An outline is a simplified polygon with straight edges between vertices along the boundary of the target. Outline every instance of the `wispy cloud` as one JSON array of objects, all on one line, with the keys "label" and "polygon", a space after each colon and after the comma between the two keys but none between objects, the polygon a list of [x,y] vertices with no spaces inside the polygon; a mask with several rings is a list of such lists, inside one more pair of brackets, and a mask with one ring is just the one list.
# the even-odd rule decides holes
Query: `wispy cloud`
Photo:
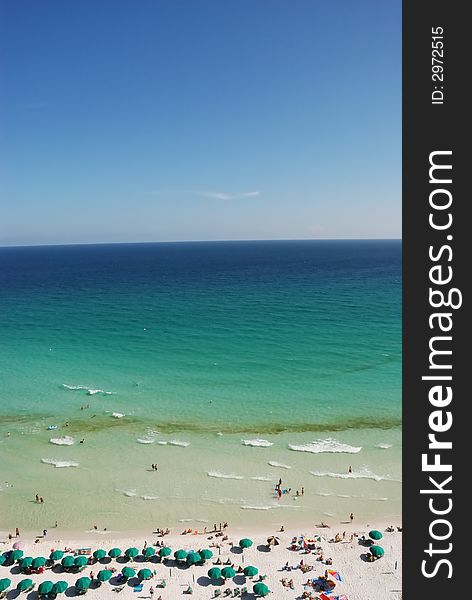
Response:
[{"label": "wispy cloud", "polygon": [[218,192],[206,191],[200,192],[195,192],[197,195],[213,199],[226,201],[233,200],[248,198],[252,197],[256,197],[260,195],[260,191],[253,191],[237,193]]}]

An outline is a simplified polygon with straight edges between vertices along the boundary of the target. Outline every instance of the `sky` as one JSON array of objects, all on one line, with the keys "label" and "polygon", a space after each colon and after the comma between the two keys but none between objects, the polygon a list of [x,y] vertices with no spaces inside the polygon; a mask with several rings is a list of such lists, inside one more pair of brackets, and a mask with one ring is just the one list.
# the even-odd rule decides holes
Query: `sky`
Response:
[{"label": "sky", "polygon": [[0,245],[244,239],[395,238],[401,237],[401,1],[356,0],[78,0],[0,0]]}]

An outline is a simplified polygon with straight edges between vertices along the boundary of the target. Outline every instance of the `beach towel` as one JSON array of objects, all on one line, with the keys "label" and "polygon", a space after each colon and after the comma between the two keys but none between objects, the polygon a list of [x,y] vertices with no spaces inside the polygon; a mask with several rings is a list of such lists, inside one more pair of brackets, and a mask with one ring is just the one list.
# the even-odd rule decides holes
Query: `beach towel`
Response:
[{"label": "beach towel", "polygon": [[342,582],[343,581],[342,577],[339,572],[332,570],[328,570],[328,572],[332,577],[338,581]]},{"label": "beach towel", "polygon": [[320,600],[334,600],[331,596],[331,598],[326,595],[327,594],[321,593],[319,597],[320,597]]},{"label": "beach towel", "polygon": [[143,589],[143,585],[141,584],[133,587],[133,592],[141,592]]}]

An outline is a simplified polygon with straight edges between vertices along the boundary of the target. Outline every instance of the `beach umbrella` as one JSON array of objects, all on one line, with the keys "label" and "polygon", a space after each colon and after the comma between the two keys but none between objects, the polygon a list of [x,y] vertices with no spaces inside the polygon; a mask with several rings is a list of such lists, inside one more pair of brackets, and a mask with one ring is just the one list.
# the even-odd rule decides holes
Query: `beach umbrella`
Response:
[{"label": "beach umbrella", "polygon": [[62,559],[64,555],[64,552],[60,550],[53,550],[55,551],[51,552],[49,558],[54,561],[56,561]]},{"label": "beach umbrella", "polygon": [[[172,552],[171,548],[167,547],[161,547],[159,551],[159,555],[162,559],[163,558],[170,556]],[[148,550],[151,550],[151,548],[146,548],[146,552]],[[146,553],[145,556],[147,556]]]},{"label": "beach umbrella", "polygon": [[91,583],[91,579],[88,577],[81,577],[76,581],[75,585],[76,589],[80,591],[82,590],[86,590],[90,587]]},{"label": "beach umbrella", "polygon": [[213,557],[213,553],[211,550],[207,549],[204,549],[199,552],[201,559],[205,561],[210,559]]},{"label": "beach umbrella", "polygon": [[129,548],[125,551],[125,556],[129,558],[133,558],[137,556],[139,554],[139,550],[137,548],[133,547]]},{"label": "beach umbrella", "polygon": [[145,548],[142,553],[144,557],[149,558],[153,557],[156,553],[156,549],[151,546],[149,546]]},{"label": "beach umbrella", "polygon": [[33,559],[31,566],[33,569],[37,569],[44,566],[46,563],[46,558],[40,556]]},{"label": "beach umbrella", "polygon": [[187,556],[186,560],[188,565],[194,565],[202,561],[201,555],[197,552],[190,552]]},{"label": "beach umbrella", "polygon": [[64,557],[63,557],[61,561],[61,565],[65,568],[72,568],[70,567],[74,566],[74,557],[69,555]]},{"label": "beach umbrella", "polygon": [[51,581],[47,580],[40,583],[38,589],[38,594],[42,595],[46,595],[50,593],[51,592],[53,588],[53,584]]},{"label": "beach umbrella", "polygon": [[270,546],[275,545],[273,546],[279,545],[279,538],[275,536],[270,536],[272,537],[267,538],[267,544]]},{"label": "beach umbrella", "polygon": [[99,571],[97,575],[97,579],[101,582],[105,582],[109,580],[112,576],[113,574],[111,570],[107,569],[104,569]]},{"label": "beach umbrella", "polygon": [[382,539],[383,536],[381,532],[377,530],[371,530],[369,533],[369,537],[372,539],[377,541],[378,540]]},{"label": "beach umbrella", "polygon": [[213,567],[209,569],[208,573],[208,577],[211,579],[215,580],[221,578],[222,574],[220,569],[216,567]]},{"label": "beach umbrella", "polygon": [[64,593],[67,589],[68,588],[68,584],[66,581],[60,580],[53,585],[52,594],[56,595],[60,593]]},{"label": "beach umbrella", "polygon": [[258,570],[256,567],[252,566],[246,566],[244,569],[244,574],[248,577],[253,577],[257,575],[258,574]]},{"label": "beach umbrella", "polygon": [[135,570],[129,567],[124,567],[121,572],[124,578],[130,578],[135,577],[136,573]]},{"label": "beach umbrella", "polygon": [[24,543],[22,541],[18,541],[13,544],[13,549],[22,549],[24,547]]},{"label": "beach umbrella", "polygon": [[22,579],[17,585],[17,589],[21,592],[23,592],[29,589],[33,584],[33,583],[31,579]]},{"label": "beach umbrella", "polygon": [[12,561],[16,561],[23,557],[24,552],[20,549],[17,549],[10,552],[10,560]]},{"label": "beach umbrella", "polygon": [[106,557],[106,551],[102,549],[98,549],[93,552],[93,557],[98,560],[100,560]]},{"label": "beach umbrella", "polygon": [[225,567],[221,570],[221,574],[224,579],[229,579],[233,578],[236,574],[236,572],[232,567],[228,566],[226,567]]},{"label": "beach umbrella", "polygon": [[108,553],[108,555],[112,558],[116,558],[120,556],[121,554],[121,550],[118,548],[112,548]]},{"label": "beach umbrella", "polygon": [[88,559],[87,557],[83,555],[78,555],[80,556],[75,557],[74,562],[74,566],[81,567],[82,567],[88,564]]},{"label": "beach umbrella", "polygon": [[33,562],[33,558],[31,557],[23,557],[19,562],[20,569],[22,569],[22,570],[30,568]]},{"label": "beach umbrella", "polygon": [[374,545],[370,547],[370,552],[374,557],[379,558],[383,556],[384,556],[384,550],[381,546],[375,545]]},{"label": "beach umbrella", "polygon": [[251,547],[253,544],[252,540],[251,540],[247,538],[244,538],[239,541],[239,547],[243,549]]},{"label": "beach umbrella", "polygon": [[2,578],[4,579],[0,579],[0,592],[2,592],[9,588],[11,584],[11,580],[7,578]]},{"label": "beach umbrella", "polygon": [[188,554],[185,550],[181,549],[174,552],[174,556],[177,561],[181,561],[186,559],[188,555]]},{"label": "beach umbrella", "polygon": [[153,574],[151,570],[147,568],[143,568],[138,572],[138,576],[140,580],[144,580],[152,578]]},{"label": "beach umbrella", "polygon": [[264,583],[260,582],[257,582],[253,587],[253,591],[255,595],[260,596],[264,596],[268,595],[270,591],[268,587]]},{"label": "beach umbrella", "polygon": [[3,553],[1,556],[0,554],[0,566],[4,564],[6,562],[7,558]]}]

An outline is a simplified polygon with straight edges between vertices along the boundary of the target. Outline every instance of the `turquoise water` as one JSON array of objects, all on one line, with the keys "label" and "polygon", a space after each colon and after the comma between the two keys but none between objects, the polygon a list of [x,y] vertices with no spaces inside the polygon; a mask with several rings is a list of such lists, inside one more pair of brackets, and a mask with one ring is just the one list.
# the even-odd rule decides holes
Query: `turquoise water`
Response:
[{"label": "turquoise water", "polygon": [[[83,515],[62,516],[77,528],[89,523],[93,509],[86,501],[90,489],[117,504],[107,520],[119,524],[128,502],[147,496],[145,515],[166,498],[174,501],[157,511],[171,523],[184,513],[192,518],[224,516],[235,521],[252,510],[240,506],[257,506],[271,520],[272,484],[282,471],[296,475],[295,488],[303,478],[306,488],[318,489],[320,480],[341,493],[345,486],[372,486],[372,492],[387,500],[373,501],[374,507],[358,509],[398,514],[400,503],[401,350],[401,243],[396,241],[308,241],[304,242],[248,242],[79,246],[0,249],[1,324],[0,445],[3,461],[0,501],[7,506],[3,519],[21,521],[23,527],[36,526],[36,517],[27,504],[18,516],[18,502],[26,502],[40,484],[54,488],[42,515],[70,500],[71,485],[79,499]],[[321,516],[325,496],[315,497],[315,491],[296,514],[309,510]],[[185,497],[196,494],[212,497],[215,506],[186,508]],[[352,463],[356,478],[310,475],[310,471],[340,474]],[[142,485],[142,477],[150,478],[146,468],[157,460],[161,469],[154,479]],[[211,472],[253,479],[248,491],[242,480],[208,476]],[[243,445],[241,440],[264,439],[273,446]],[[79,464],[58,469],[40,459]],[[317,440],[310,452],[290,449],[288,445],[303,446]],[[75,442],[60,446],[48,441],[66,436]],[[140,526],[144,516],[138,513],[128,526]],[[270,466],[269,461],[289,465],[292,469]]]}]

